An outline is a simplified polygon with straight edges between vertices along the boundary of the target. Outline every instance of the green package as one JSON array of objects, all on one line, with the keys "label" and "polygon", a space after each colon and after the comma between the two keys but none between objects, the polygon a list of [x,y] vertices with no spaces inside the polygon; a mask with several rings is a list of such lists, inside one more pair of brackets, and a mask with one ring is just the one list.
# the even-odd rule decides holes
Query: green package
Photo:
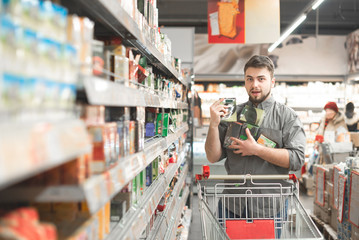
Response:
[{"label": "green package", "polygon": [[265,111],[261,109],[252,107],[248,105],[246,105],[243,109],[240,115],[240,119],[238,119],[242,122],[245,122],[249,124],[254,125],[259,127],[262,123],[265,115]]},{"label": "green package", "polygon": [[[157,115],[156,128],[156,134],[159,135],[166,137],[168,135],[169,119],[169,114],[167,113],[160,113]],[[163,123],[162,120],[162,115],[163,117]]]},{"label": "green package", "polygon": [[152,163],[152,177],[153,175],[152,179],[155,180],[158,176],[158,156]]}]

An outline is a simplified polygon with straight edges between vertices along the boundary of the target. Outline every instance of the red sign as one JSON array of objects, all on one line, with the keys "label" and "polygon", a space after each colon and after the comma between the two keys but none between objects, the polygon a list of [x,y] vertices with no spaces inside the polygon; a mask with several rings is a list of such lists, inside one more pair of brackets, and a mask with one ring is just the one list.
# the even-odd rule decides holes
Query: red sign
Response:
[{"label": "red sign", "polygon": [[227,2],[215,0],[208,0],[208,43],[245,43],[245,17],[244,0],[235,0],[229,1]]}]

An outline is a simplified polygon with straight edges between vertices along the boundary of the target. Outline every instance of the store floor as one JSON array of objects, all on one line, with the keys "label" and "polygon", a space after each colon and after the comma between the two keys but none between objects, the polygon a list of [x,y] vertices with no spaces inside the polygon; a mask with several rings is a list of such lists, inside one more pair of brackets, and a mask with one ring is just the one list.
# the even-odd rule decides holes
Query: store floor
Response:
[{"label": "store floor", "polygon": [[[198,196],[194,194],[193,197],[193,204],[192,219],[189,236],[188,240],[200,240],[202,232],[201,231],[201,224],[198,206]],[[307,210],[308,214],[311,214],[313,211],[313,196],[308,196],[305,194],[300,193],[300,197],[299,198],[303,205],[306,210]]]}]

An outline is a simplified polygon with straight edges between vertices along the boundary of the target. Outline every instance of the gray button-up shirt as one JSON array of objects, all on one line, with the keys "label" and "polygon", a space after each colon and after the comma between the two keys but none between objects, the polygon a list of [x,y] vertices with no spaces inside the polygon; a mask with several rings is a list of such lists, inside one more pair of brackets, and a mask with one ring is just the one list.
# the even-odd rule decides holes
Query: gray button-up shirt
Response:
[{"label": "gray button-up shirt", "polygon": [[[276,148],[283,148],[288,150],[290,165],[289,169],[283,168],[272,164],[256,156],[243,156],[233,153],[233,150],[222,147],[222,154],[221,159],[226,159],[225,166],[227,173],[231,175],[238,174],[287,174],[290,170],[295,171],[300,169],[304,162],[305,156],[305,149],[306,137],[302,124],[294,110],[282,104],[275,101],[273,97],[271,97],[258,105],[257,108],[263,109],[265,113],[264,119],[262,125],[260,126],[258,136],[262,134],[271,140],[277,143]],[[219,126],[220,139],[223,147],[224,140],[228,125],[228,122],[222,121]],[[249,105],[255,107],[249,100],[248,102],[238,105],[237,106],[238,118],[241,111],[245,105]]]},{"label": "gray button-up shirt", "polygon": [[[263,122],[260,126],[258,136],[263,135],[276,143],[276,148],[287,149],[289,154],[290,167],[287,169],[270,163],[257,156],[243,156],[233,153],[233,150],[229,149],[223,147],[225,136],[229,123],[222,121],[219,126],[220,139],[222,146],[222,153],[221,160],[226,159],[225,166],[226,170],[229,175],[241,175],[249,174],[253,175],[276,174],[288,174],[290,170],[295,171],[300,169],[304,162],[305,156],[305,149],[306,137],[302,124],[294,110],[276,101],[271,97],[256,107],[265,110],[265,116]],[[279,202],[262,204],[262,200],[258,200],[259,204],[255,200],[255,206],[254,214],[256,214],[264,209],[269,212],[273,212],[273,204],[276,206],[274,212],[278,212],[283,206],[279,206]],[[228,203],[225,207],[239,215],[243,212],[244,206],[247,204],[241,199],[241,204],[238,202],[233,203],[233,199],[227,199]],[[267,190],[252,190],[253,195],[257,193],[261,194],[265,193],[270,194],[279,191]],[[249,101],[237,106],[238,118],[240,113],[245,105],[255,106]],[[244,193],[244,191],[232,190],[227,190],[223,193]],[[287,186],[289,185],[284,181],[278,181]],[[264,181],[268,183],[269,181]]]}]

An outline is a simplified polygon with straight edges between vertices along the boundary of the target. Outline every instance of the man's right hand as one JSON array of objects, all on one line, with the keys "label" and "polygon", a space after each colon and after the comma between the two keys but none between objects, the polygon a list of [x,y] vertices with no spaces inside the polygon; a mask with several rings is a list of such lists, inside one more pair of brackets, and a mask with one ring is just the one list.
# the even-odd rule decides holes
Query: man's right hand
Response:
[{"label": "man's right hand", "polygon": [[224,117],[227,112],[227,108],[229,107],[222,104],[220,103],[225,99],[221,98],[215,102],[210,106],[210,126],[214,127],[218,127],[219,123],[220,125],[221,117]]}]

